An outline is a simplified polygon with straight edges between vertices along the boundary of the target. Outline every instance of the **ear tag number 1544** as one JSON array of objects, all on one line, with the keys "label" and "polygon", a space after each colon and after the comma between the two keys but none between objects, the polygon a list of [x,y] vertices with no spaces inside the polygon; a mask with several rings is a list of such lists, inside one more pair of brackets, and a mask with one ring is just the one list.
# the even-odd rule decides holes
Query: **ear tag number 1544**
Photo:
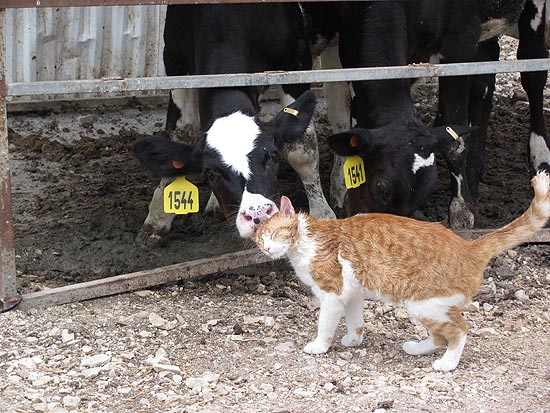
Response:
[{"label": "ear tag number 1544", "polygon": [[199,193],[198,188],[184,177],[178,177],[172,183],[165,187],[163,194],[164,202],[164,213],[182,214],[195,213],[199,211]]},{"label": "ear tag number 1544", "polygon": [[345,185],[347,189],[355,188],[361,185],[366,182],[366,176],[364,164],[363,159],[359,156],[352,156],[347,158],[344,164]]}]

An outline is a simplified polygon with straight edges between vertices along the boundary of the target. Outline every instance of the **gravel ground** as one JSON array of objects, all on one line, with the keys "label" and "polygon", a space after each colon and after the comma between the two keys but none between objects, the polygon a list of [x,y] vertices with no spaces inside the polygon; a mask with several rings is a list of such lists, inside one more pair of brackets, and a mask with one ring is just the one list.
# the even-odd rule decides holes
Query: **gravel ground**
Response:
[{"label": "gravel ground", "polygon": [[[312,412],[433,411],[488,412],[501,411],[550,412],[550,314],[550,245],[530,245],[511,250],[492,261],[474,305],[465,314],[472,328],[459,369],[449,373],[432,372],[431,365],[436,356],[410,357],[401,351],[402,341],[426,336],[422,327],[410,323],[404,309],[365,302],[366,340],[359,348],[347,349],[337,344],[324,356],[309,356],[300,350],[315,335],[318,307],[284,263],[265,264],[213,276],[203,280],[46,309],[15,311],[0,315],[0,412]],[[178,220],[166,243],[157,250],[143,250],[133,244],[156,182],[131,158],[129,147],[143,133],[161,129],[165,108],[130,107],[113,110],[63,111],[59,113],[21,114],[10,116],[10,147],[13,175],[18,281],[23,293],[203,257],[244,248],[219,218],[200,216]],[[516,75],[499,75],[491,130],[487,177],[481,186],[482,198],[480,209],[486,224],[505,223],[520,213],[530,200],[525,153],[529,112]],[[430,220],[444,219],[448,197],[446,170],[440,171],[440,189],[423,212]],[[431,85],[427,85],[417,104],[419,115],[429,124],[434,112]],[[512,55],[513,41],[506,39],[504,57]],[[550,87],[545,90],[545,107],[550,107]],[[326,162],[331,156],[327,151],[321,155]]]},{"label": "gravel ground", "polygon": [[529,246],[509,251],[493,263],[476,301],[466,316],[471,328],[464,356],[457,370],[449,373],[434,372],[430,367],[436,356],[412,357],[400,351],[402,342],[412,337],[421,338],[427,334],[422,327],[410,322],[403,308],[365,302],[366,340],[359,348],[350,349],[335,344],[326,355],[312,357],[300,350],[315,334],[317,314],[316,304],[282,263],[217,276],[206,280],[45,309],[10,312],[1,316],[0,382],[3,387],[0,412],[231,412],[295,412],[450,411],[473,412],[515,411],[546,412],[550,409],[550,314],[550,270],[541,266],[540,256],[550,254],[547,248]]}]

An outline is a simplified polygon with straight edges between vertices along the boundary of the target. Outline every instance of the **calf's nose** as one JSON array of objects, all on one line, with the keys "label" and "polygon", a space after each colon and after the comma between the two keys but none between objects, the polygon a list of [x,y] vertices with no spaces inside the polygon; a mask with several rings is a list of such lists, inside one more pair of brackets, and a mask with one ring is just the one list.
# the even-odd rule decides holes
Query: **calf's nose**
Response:
[{"label": "calf's nose", "polygon": [[247,210],[242,213],[244,221],[252,221],[255,225],[259,225],[266,221],[277,212],[277,207],[272,203],[255,206],[249,206]]}]

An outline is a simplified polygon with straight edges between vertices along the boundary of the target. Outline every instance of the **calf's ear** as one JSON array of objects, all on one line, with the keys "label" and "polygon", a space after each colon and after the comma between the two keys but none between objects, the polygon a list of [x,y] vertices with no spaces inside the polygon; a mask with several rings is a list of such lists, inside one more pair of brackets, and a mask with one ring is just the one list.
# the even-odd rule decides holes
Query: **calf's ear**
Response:
[{"label": "calf's ear", "polygon": [[314,92],[308,91],[300,96],[297,100],[277,114],[271,121],[262,125],[265,130],[274,137],[277,144],[293,142],[302,138],[307,129],[314,114],[316,101]]},{"label": "calf's ear", "polygon": [[372,144],[373,138],[372,133],[366,129],[360,128],[356,128],[330,136],[327,141],[331,149],[339,155],[344,156],[350,156],[358,154],[365,151]]},{"label": "calf's ear", "polygon": [[467,147],[469,134],[477,130],[477,126],[472,127],[457,125],[450,126],[442,126],[434,128],[433,131],[437,148],[444,158],[450,170],[454,172],[462,169],[466,161]]},{"label": "calf's ear", "polygon": [[436,138],[436,144],[439,149],[442,149],[450,145],[455,141],[457,146],[459,145],[467,140],[469,134],[477,130],[479,128],[476,126],[471,126],[473,127],[458,125],[450,125],[446,126],[441,126],[433,128],[433,132]]},{"label": "calf's ear", "polygon": [[141,164],[156,175],[160,177],[173,177],[183,175],[190,172],[200,172],[202,169],[202,158],[200,145],[190,145],[173,141],[161,136],[149,136],[134,145],[134,154]]}]

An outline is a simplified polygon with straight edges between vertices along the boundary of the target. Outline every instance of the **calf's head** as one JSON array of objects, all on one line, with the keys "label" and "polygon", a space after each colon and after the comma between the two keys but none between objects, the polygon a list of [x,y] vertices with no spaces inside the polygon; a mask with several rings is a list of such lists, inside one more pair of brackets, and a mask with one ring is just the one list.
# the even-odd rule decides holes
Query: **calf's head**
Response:
[{"label": "calf's head", "polygon": [[291,142],[301,138],[310,123],[315,107],[315,97],[313,92],[306,92],[287,108],[279,113],[270,122],[261,122],[256,118],[239,112],[235,112],[215,120],[198,145],[190,145],[173,141],[157,136],[148,137],[134,145],[134,152],[139,161],[149,170],[162,177],[174,177],[193,172],[204,172],[226,218],[231,219],[236,215],[235,223],[241,237],[246,238],[254,237],[258,226],[278,211],[275,203],[277,196],[277,179],[279,164],[278,152],[284,143]]},{"label": "calf's head", "polygon": [[430,129],[416,119],[403,124],[395,123],[374,129],[357,128],[331,136],[328,140],[329,146],[340,156],[360,156],[363,160],[366,173],[366,182],[360,186],[349,190],[348,195],[350,213],[381,212],[409,216],[424,203],[436,187],[437,173],[435,161],[435,151],[438,147],[449,151],[451,141],[468,133],[470,128],[456,127],[452,130],[456,137],[448,133],[446,126]]}]

